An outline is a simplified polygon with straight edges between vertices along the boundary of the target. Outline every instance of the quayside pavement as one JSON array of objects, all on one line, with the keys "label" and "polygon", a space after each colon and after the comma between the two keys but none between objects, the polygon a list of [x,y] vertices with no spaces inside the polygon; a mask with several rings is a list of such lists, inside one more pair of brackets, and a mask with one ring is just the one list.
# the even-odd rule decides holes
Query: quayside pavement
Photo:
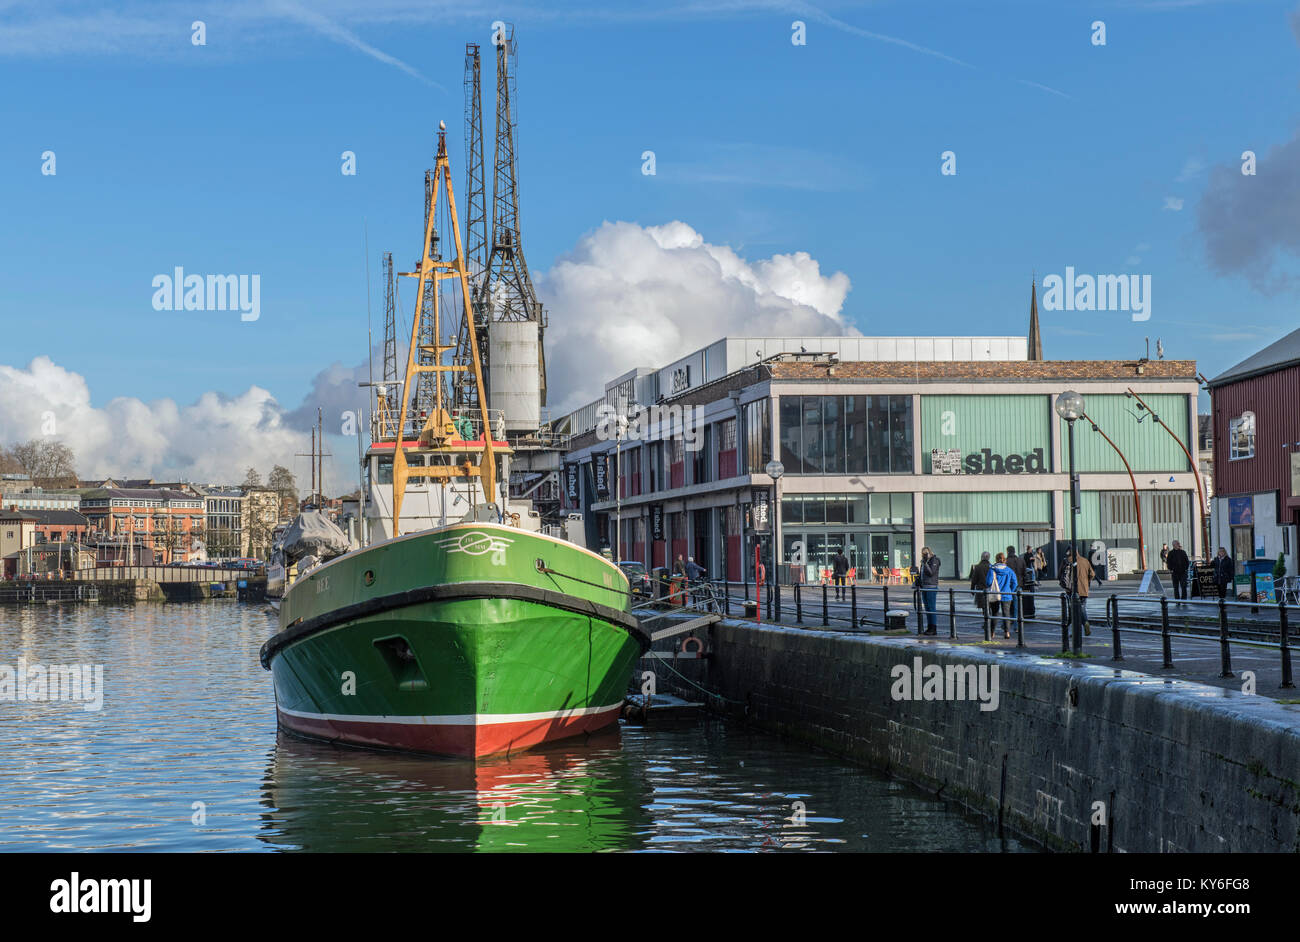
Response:
[{"label": "quayside pavement", "polygon": [[[1080,663],[1190,681],[1230,692],[1263,695],[1280,701],[1300,703],[1300,688],[1284,686],[1284,654],[1280,644],[1280,614],[1276,604],[1229,603],[1223,610],[1228,625],[1227,677],[1218,603],[1194,600],[1184,606],[1168,599],[1168,668],[1159,596],[1137,597],[1132,581],[1095,585],[1086,604],[1092,634],[1084,637]],[[764,589],[760,622],[788,627],[914,638],[919,644],[955,644],[1059,658],[1063,650],[1061,593],[1055,583],[1042,585],[1035,597],[1035,617],[1010,621],[1010,639],[1004,637],[1001,623],[986,642],[983,618],[965,582],[943,581],[937,594],[937,635],[919,634],[914,591],[910,585],[889,585],[888,610],[905,613],[905,628],[886,628],[885,595],[880,586],[858,585],[855,606],[847,589],[845,601],[836,601],[833,587],[801,586],[797,601],[793,587],[782,586],[779,619],[770,590]],[[732,618],[744,614],[745,586],[733,585],[726,603]],[[1300,609],[1290,605],[1288,612],[1289,648],[1300,631]],[[1115,659],[1115,633],[1108,622],[1118,613],[1120,661]],[[747,598],[754,599],[754,586],[749,585]]]}]

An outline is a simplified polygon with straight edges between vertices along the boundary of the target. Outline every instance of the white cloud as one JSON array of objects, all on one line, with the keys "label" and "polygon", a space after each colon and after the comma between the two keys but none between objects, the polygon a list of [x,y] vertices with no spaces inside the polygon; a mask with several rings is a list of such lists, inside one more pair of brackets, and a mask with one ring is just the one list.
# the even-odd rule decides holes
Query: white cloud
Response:
[{"label": "white cloud", "polygon": [[[203,482],[241,483],[249,465],[257,468],[264,478],[274,464],[282,464],[298,473],[300,489],[306,491],[307,460],[294,457],[309,450],[310,434],[289,426],[287,413],[267,390],[254,386],[233,398],[209,391],[187,406],[166,398],[148,402],[124,396],[112,399],[99,408],[92,405],[91,390],[83,377],[40,355],[23,368],[0,365],[0,441],[11,443],[44,436],[49,413],[54,417],[54,436],[74,449],[78,473],[84,478],[113,476],[152,477],[159,480],[181,478]],[[327,480],[339,483],[328,490],[350,490],[355,479],[355,458],[334,447],[335,460],[327,466]]]},{"label": "white cloud", "polygon": [[[842,308],[851,285],[844,272],[824,275],[817,261],[804,251],[747,261],[730,247],[710,244],[688,224],[678,221],[647,228],[628,222],[606,223],[583,238],[537,282],[551,317],[547,340],[550,411],[554,417],[599,397],[607,380],[636,366],[661,366],[728,333],[808,336],[858,334],[842,320]],[[275,463],[291,468],[304,492],[310,482],[306,454],[319,405],[332,458],[325,464],[328,493],[351,491],[356,482],[356,439],[341,436],[341,411],[369,407],[369,393],[356,385],[368,377],[370,364],[328,364],[317,373],[297,408],[286,408],[267,390],[254,385],[235,397],[207,391],[187,406],[166,398],[148,402],[122,395],[96,408],[86,378],[42,355],[23,367],[0,364],[0,444],[43,436],[46,413],[54,413],[56,437],[73,448],[82,478],[120,476],[239,483],[250,465],[266,475]]]},{"label": "white cloud", "polygon": [[1185,161],[1179,174],[1176,178],[1176,182],[1182,183],[1188,181],[1202,173],[1205,168],[1205,162],[1196,157],[1189,157]]},{"label": "white cloud", "polygon": [[1184,205],[1185,199],[1171,196],[1165,196],[1163,209],[1177,212],[1182,210]]},{"label": "white cloud", "polygon": [[549,409],[554,417],[598,398],[606,381],[636,366],[660,366],[728,334],[839,335],[859,333],[845,324],[840,311],[851,285],[844,272],[824,276],[817,261],[803,251],[749,262],[727,246],[710,245],[690,225],[677,221],[647,228],[628,222],[607,223],[585,236],[538,281],[550,317],[547,338]]}]

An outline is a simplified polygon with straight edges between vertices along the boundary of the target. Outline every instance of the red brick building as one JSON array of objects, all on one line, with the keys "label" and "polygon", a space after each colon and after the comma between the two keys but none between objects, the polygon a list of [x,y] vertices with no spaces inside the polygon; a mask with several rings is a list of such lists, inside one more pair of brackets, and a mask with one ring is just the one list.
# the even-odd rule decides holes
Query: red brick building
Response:
[{"label": "red brick building", "polygon": [[205,502],[202,497],[167,488],[103,488],[83,495],[81,509],[92,529],[91,540],[99,545],[98,565],[122,565],[143,560],[163,565],[174,562],[186,562],[201,555],[201,540],[204,534]]},{"label": "red brick building", "polygon": [[1297,573],[1296,527],[1300,520],[1300,388],[1300,329],[1291,333],[1209,381],[1212,408],[1215,490],[1212,513],[1212,538],[1214,547],[1225,546],[1241,570],[1243,559],[1284,557],[1289,576]]},{"label": "red brick building", "polygon": [[90,522],[84,515],[76,511],[60,510],[28,510],[27,515],[36,519],[35,533],[37,543],[73,542],[84,543],[91,530]]}]

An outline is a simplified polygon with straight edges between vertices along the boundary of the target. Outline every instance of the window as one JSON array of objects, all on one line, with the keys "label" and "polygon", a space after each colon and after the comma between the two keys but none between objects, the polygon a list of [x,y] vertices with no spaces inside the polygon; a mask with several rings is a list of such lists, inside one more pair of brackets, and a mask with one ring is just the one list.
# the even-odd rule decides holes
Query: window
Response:
[{"label": "window", "polygon": [[912,453],[913,427],[910,396],[877,396],[867,397],[866,434],[869,452],[869,472],[873,474],[880,473],[910,473],[913,469]]},{"label": "window", "polygon": [[1229,430],[1230,459],[1235,460],[1253,457],[1255,452],[1255,416],[1254,412],[1246,411],[1240,416],[1231,420]]},{"label": "window", "polygon": [[391,485],[393,482],[393,461],[392,457],[384,456],[377,459],[377,483],[383,485]]},{"label": "window", "polygon": [[719,451],[735,450],[736,446],[736,423],[735,419],[729,419],[720,423],[720,438]]},{"label": "window", "polygon": [[742,406],[742,415],[744,422],[744,448],[745,460],[744,467],[747,473],[763,473],[766,465],[772,458],[769,400],[762,399]]}]

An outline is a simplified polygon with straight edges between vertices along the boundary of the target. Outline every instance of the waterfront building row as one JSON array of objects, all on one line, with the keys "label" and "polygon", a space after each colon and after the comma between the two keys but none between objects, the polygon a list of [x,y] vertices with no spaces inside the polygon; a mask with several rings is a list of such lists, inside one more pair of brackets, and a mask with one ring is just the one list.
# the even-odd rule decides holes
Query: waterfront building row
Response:
[{"label": "waterfront building row", "polygon": [[[674,395],[639,402],[625,376],[607,383],[607,400],[575,415],[561,480],[566,507],[585,516],[590,544],[616,546],[619,557],[658,566],[691,555],[712,574],[752,579],[752,526],[770,513],[786,577],[815,581],[840,547],[864,578],[869,569],[907,569],[924,544],[940,555],[944,577],[964,576],[985,550],[1047,546],[1070,536],[1067,425],[1054,412],[1054,398],[1069,387],[1083,394],[1089,421],[1076,422],[1076,462],[1082,479],[1078,537],[1121,571],[1157,565],[1160,548],[1178,538],[1193,556],[1203,553],[1196,481],[1184,445],[1195,462],[1198,384],[1194,361],[1048,361],[1023,359],[849,360],[817,349],[778,353],[698,384],[683,376]],[[1140,395],[1182,441],[1144,418],[1128,390]],[[622,440],[610,415],[616,407],[612,390],[632,420]],[[778,481],[765,472],[773,458],[785,467]],[[1095,422],[1121,453],[1091,427]]]}]

